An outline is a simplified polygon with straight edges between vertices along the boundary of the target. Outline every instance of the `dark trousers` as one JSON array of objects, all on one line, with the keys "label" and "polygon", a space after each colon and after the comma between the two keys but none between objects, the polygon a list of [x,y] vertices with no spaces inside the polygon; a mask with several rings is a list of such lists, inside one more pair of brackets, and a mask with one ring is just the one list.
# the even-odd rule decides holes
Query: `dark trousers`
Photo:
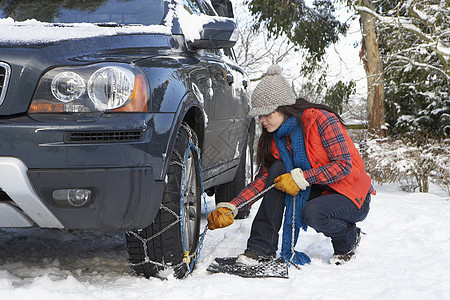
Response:
[{"label": "dark trousers", "polygon": [[[355,223],[364,220],[368,213],[370,200],[370,194],[368,194],[362,208],[358,209],[354,203],[347,197],[337,193],[322,196],[323,187],[320,185],[312,185],[311,192],[309,199],[302,211],[302,215],[304,220],[309,226],[331,238],[335,253],[345,253],[349,251],[356,242],[356,227]],[[273,188],[264,195],[259,209],[252,224],[251,233],[247,243],[247,251],[255,252],[260,255],[271,256],[275,256],[278,247],[279,231],[282,225],[284,209],[285,193],[280,191],[275,188]],[[282,161],[277,161],[270,167],[266,185],[266,187],[270,186],[275,178],[280,175],[285,173],[285,168]]]}]

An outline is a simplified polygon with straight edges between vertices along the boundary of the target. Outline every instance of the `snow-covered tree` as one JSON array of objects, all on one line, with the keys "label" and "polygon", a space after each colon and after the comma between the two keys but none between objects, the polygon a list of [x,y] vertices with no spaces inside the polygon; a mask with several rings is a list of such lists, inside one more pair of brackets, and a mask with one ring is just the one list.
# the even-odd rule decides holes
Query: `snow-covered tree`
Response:
[{"label": "snow-covered tree", "polygon": [[356,11],[363,13],[367,13],[377,19],[379,31],[379,35],[383,36],[389,34],[388,40],[395,41],[390,44],[392,50],[385,58],[385,65],[406,66],[413,66],[435,72],[447,80],[450,80],[450,71],[449,67],[450,59],[450,1],[446,0],[394,0],[372,1],[377,3],[372,9],[366,6],[359,5],[362,1],[354,1]]},{"label": "snow-covered tree", "polygon": [[373,16],[366,12],[366,9],[372,12],[379,3],[378,1],[364,0],[348,0],[348,4],[353,5],[360,16],[362,39],[362,44],[360,54],[360,58],[362,59],[367,78],[367,86],[368,90],[367,99],[367,105],[369,128],[370,134],[377,136],[381,136],[385,134],[385,109],[384,102],[385,98],[384,89],[384,75],[383,64],[380,55],[379,46],[376,31],[377,22]]},{"label": "snow-covered tree", "polygon": [[450,136],[450,92],[449,88],[450,78],[449,62],[450,58],[450,1],[436,0],[419,1],[415,0],[391,1],[384,0],[380,2],[376,12],[363,7],[357,8],[366,12],[375,17],[379,23],[377,29],[384,66],[385,87],[387,110],[387,120],[390,125],[390,133],[394,135],[407,135],[411,137],[422,137],[441,138]]}]

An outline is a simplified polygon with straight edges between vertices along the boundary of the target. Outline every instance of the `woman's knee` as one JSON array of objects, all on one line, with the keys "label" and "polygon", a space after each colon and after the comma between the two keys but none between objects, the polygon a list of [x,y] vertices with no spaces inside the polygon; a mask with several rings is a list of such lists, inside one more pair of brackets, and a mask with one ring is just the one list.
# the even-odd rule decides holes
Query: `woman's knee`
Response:
[{"label": "woman's knee", "polygon": [[312,227],[314,227],[323,216],[319,208],[313,201],[308,201],[305,205],[302,210],[302,217],[305,223]]},{"label": "woman's knee", "polygon": [[310,226],[319,231],[322,231],[322,229],[330,225],[330,221],[331,223],[333,218],[332,216],[332,212],[326,204],[327,201],[323,201],[323,197],[318,197],[307,202],[302,210],[302,217],[306,224]]}]

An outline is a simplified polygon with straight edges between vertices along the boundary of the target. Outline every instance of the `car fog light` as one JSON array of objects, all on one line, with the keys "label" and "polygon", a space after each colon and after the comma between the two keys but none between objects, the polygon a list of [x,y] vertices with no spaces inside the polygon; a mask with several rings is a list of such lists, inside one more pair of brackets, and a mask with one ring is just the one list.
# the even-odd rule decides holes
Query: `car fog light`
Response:
[{"label": "car fog light", "polygon": [[54,190],[52,194],[54,200],[57,204],[65,206],[71,206],[78,207],[83,206],[91,202],[92,192],[88,189],[62,189],[58,190]]}]

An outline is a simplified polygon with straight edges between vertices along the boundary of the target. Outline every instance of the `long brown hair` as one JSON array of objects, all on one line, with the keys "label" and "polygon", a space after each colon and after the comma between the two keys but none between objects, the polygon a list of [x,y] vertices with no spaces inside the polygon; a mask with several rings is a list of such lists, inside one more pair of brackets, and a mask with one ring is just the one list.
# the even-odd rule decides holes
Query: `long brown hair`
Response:
[{"label": "long brown hair", "polygon": [[[313,103],[306,100],[302,98],[297,98],[295,104],[290,105],[286,106],[279,106],[276,111],[288,117],[292,116],[296,117],[299,125],[303,127],[300,116],[300,113],[307,109],[313,108],[325,110],[330,112],[336,115],[336,116],[345,127],[345,124],[343,120],[336,112],[326,105]],[[268,132],[264,127],[262,133],[259,139],[257,148],[256,161],[260,168],[269,168],[277,159],[272,155],[271,150],[271,146],[273,134]]]}]

